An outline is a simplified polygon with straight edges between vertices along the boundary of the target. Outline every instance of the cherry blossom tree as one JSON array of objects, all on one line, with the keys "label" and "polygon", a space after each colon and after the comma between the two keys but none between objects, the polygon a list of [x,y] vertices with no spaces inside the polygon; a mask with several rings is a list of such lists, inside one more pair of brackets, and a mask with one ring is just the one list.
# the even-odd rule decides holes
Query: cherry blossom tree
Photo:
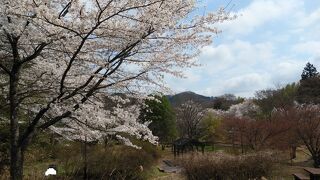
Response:
[{"label": "cherry blossom tree", "polygon": [[[209,13],[203,16],[190,16],[196,8],[196,0],[88,0],[84,1],[78,0],[1,0],[0,5],[0,76],[1,92],[6,104],[0,107],[9,108],[9,116],[3,120],[10,124],[10,155],[11,159],[10,170],[11,179],[22,179],[23,171],[23,154],[33,136],[42,130],[63,122],[70,122],[75,119],[84,119],[93,124],[113,124],[113,130],[122,131],[134,131],[131,133],[141,135],[137,129],[145,129],[144,125],[137,123],[130,123],[130,116],[120,117],[122,123],[118,123],[119,119],[109,115],[112,113],[102,111],[99,102],[102,94],[128,93],[139,98],[144,98],[143,92],[151,88],[164,88],[163,75],[168,74],[181,77],[181,69],[195,65],[194,57],[198,54],[200,48],[210,43],[214,34],[219,33],[213,24],[229,19],[222,9],[214,13]],[[119,106],[113,113],[119,115],[125,114]],[[87,125],[77,130],[86,132]],[[30,111],[30,117],[26,118],[24,114]],[[128,124],[125,127],[119,124]]]},{"label": "cherry blossom tree", "polygon": [[252,117],[256,115],[259,111],[260,108],[251,100],[245,100],[244,102],[237,104],[231,106],[225,113],[232,116],[239,117]]},{"label": "cherry blossom tree", "polygon": [[119,133],[125,133],[127,134],[143,140],[146,140],[154,144],[157,144],[157,137],[153,136],[152,133],[148,127],[149,123],[150,122],[142,123],[139,122],[140,108],[139,102],[134,102],[137,103],[133,105],[129,103],[127,99],[125,100],[118,96],[111,96],[108,100],[113,102],[117,104],[117,106],[109,107],[105,107],[109,105],[101,103],[104,100],[96,100],[91,104],[84,104],[80,107],[81,111],[77,111],[73,113],[73,115],[68,118],[63,119],[57,124],[50,126],[49,129],[69,140],[86,142],[103,141],[111,135],[116,137],[120,141],[122,141],[125,145],[135,147],[133,148],[141,148],[131,143],[130,140],[118,134]]},{"label": "cherry blossom tree", "polygon": [[232,105],[228,110],[213,109],[211,108],[206,109],[206,111],[213,114],[217,116],[226,116],[243,117],[250,117],[248,118],[255,116],[260,111],[260,107],[256,105],[253,101],[254,100],[247,99],[240,103]]}]

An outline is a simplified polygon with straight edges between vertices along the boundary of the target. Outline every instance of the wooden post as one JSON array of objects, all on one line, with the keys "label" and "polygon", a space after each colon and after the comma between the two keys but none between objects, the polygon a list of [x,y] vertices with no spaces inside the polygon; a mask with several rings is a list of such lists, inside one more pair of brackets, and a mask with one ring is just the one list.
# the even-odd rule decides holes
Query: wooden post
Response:
[{"label": "wooden post", "polygon": [[[87,136],[85,133],[85,139],[84,143],[83,156],[84,161],[83,174],[84,172],[83,176],[83,179],[86,180],[88,179],[87,170]],[[86,123],[87,126],[87,119],[85,123]]]}]

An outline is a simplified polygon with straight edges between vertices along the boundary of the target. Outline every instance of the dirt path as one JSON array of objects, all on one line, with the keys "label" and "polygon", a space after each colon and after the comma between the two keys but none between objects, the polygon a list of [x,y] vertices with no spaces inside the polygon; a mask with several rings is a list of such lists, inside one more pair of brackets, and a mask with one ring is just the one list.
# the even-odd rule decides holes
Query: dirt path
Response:
[{"label": "dirt path", "polygon": [[[158,169],[173,171],[175,171],[173,172],[160,172],[160,170],[159,170],[160,176],[158,177],[153,178],[152,180],[186,180],[186,178],[182,175],[181,170],[180,171],[178,166],[177,168],[174,164],[174,159],[173,155],[170,151],[166,150],[164,153],[162,158],[158,160],[157,167]],[[176,170],[179,172],[175,172]]]}]

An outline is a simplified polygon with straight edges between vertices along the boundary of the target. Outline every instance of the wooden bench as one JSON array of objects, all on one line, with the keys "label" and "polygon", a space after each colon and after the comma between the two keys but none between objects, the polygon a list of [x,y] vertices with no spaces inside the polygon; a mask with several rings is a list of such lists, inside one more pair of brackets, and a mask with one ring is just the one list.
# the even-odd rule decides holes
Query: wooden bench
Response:
[{"label": "wooden bench", "polygon": [[295,174],[291,174],[293,175],[295,180],[309,180],[311,179],[307,176],[303,174],[299,173],[293,173]]},{"label": "wooden bench", "polygon": [[320,168],[313,168],[307,167],[309,168],[304,168],[305,171],[309,173],[310,177],[310,180],[320,180]]}]

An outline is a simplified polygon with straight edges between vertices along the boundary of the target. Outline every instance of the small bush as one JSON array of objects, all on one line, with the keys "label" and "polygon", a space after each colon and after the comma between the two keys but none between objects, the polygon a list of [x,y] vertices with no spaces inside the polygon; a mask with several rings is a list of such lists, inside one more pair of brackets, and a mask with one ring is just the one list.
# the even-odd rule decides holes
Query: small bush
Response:
[{"label": "small bush", "polygon": [[276,162],[280,161],[278,158],[275,158],[274,153],[268,152],[259,152],[261,153],[247,154],[249,155],[234,156],[226,154],[220,153],[212,153],[203,155],[201,154],[197,154],[189,155],[184,157],[179,160],[180,165],[185,168],[185,174],[189,180],[195,180],[211,179],[216,180],[225,180],[232,179],[243,180],[259,178],[270,175]]}]

